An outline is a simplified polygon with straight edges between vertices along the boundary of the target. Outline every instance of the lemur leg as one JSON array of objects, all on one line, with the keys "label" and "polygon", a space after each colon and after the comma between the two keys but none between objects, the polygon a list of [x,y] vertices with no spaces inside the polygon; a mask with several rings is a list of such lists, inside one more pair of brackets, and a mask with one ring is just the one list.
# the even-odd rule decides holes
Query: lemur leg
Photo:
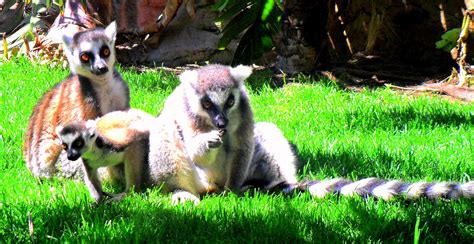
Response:
[{"label": "lemur leg", "polygon": [[122,200],[125,197],[132,191],[139,192],[141,189],[143,168],[146,157],[147,152],[146,147],[142,141],[137,141],[130,144],[124,152],[124,170],[126,185],[125,192],[117,194],[110,194],[111,198],[107,200],[107,202],[118,201]]},{"label": "lemur leg", "polygon": [[86,185],[89,190],[91,196],[93,197],[96,202],[100,202],[103,198],[102,199],[103,195],[102,187],[101,183],[99,179],[97,169],[94,169],[88,166],[86,161],[84,159],[83,161],[84,177],[84,181]]},{"label": "lemur leg", "polygon": [[127,193],[131,191],[139,192],[141,190],[142,178],[144,163],[147,154],[146,145],[144,145],[143,141],[138,141],[133,143],[126,149],[124,159],[124,168],[125,172],[126,188],[125,190]]},{"label": "lemur leg", "polygon": [[[230,158],[232,159],[231,167],[229,167],[230,172],[228,173],[229,177],[225,185],[226,188],[237,194],[243,193],[244,188],[244,184],[247,177],[248,172],[251,160],[251,157],[253,153],[254,147],[253,143],[247,143],[242,145],[240,150],[233,153]],[[246,153],[250,151],[252,153]]]}]

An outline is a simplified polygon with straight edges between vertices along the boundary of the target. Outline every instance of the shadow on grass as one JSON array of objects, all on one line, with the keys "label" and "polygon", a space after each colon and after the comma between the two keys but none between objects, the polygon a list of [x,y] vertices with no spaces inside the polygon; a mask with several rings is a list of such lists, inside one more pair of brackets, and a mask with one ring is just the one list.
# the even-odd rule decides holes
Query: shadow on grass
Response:
[{"label": "shadow on grass", "polygon": [[[250,199],[228,203],[226,199],[219,199],[227,205],[197,206],[187,206],[164,207],[160,202],[126,200],[115,204],[92,207],[86,203],[76,205],[57,203],[52,206],[43,205],[29,206],[7,206],[32,209],[34,225],[34,241],[57,241],[66,242],[70,241],[119,242],[159,242],[163,241],[180,242],[271,242],[300,243],[307,242],[384,240],[401,241],[413,240],[416,218],[421,217],[421,240],[442,241],[458,241],[472,243],[473,235],[465,225],[470,223],[469,205],[465,202],[457,202],[434,204],[428,201],[422,201],[399,207],[397,203],[382,203],[382,209],[375,201],[370,204],[360,199],[346,199],[338,200],[334,196],[325,202],[320,202],[316,205],[306,202],[292,204],[290,199],[270,205],[271,211],[263,211],[244,209],[252,207],[254,199]],[[3,236],[3,240],[15,242],[20,240],[29,241],[27,217],[22,215],[21,222],[11,223],[7,221],[8,229],[13,231],[7,236]],[[307,204],[311,204],[311,210],[306,210]],[[215,201],[212,197],[204,201]],[[332,216],[332,211],[336,211],[336,215]],[[394,211],[389,210],[394,207]]]},{"label": "shadow on grass", "polygon": [[[349,203],[350,212],[354,214],[352,224],[354,224],[360,232],[360,240],[393,240],[405,242],[411,242],[414,238],[415,227],[417,218],[420,218],[420,242],[429,242],[472,243],[474,240],[474,235],[466,225],[472,222],[472,213],[470,200],[433,202],[427,199],[421,199],[414,201],[407,201],[403,204],[382,202],[382,200],[370,199],[373,203],[369,204],[365,201],[358,201],[354,199],[349,199]],[[381,205],[386,205],[382,208],[378,207]]]},{"label": "shadow on grass", "polygon": [[[313,218],[301,209],[297,209],[288,204],[280,205],[269,214],[264,216],[254,211],[242,211],[238,205],[209,210],[200,206],[194,207],[188,205],[162,208],[162,205],[148,202],[139,206],[133,205],[129,202],[91,207],[88,203],[75,205],[55,203],[54,207],[43,205],[34,206],[33,214],[34,230],[34,241],[82,241],[107,242],[111,241],[128,242],[159,241],[186,242],[257,242],[268,241],[301,243],[310,240],[343,240],[344,238],[335,232],[318,218]],[[3,237],[4,241],[26,241],[31,240],[28,231],[27,217],[23,216],[20,223],[8,223],[9,227],[17,231]],[[32,206],[14,206],[24,208],[31,208]]]},{"label": "shadow on grass", "polygon": [[288,84],[292,84],[292,83],[304,85],[305,84],[318,84],[343,90],[346,87],[342,83],[327,79],[326,77],[316,74],[299,74],[294,76],[290,76],[286,77],[288,75],[278,74],[280,71],[269,69],[264,69],[262,70],[257,70],[247,79],[246,84],[248,88],[258,94],[265,88],[269,88],[273,90],[276,90]]},{"label": "shadow on grass", "polygon": [[[298,154],[299,161],[304,163],[309,162],[301,167],[306,167],[309,172],[320,172],[325,175],[343,177],[353,176],[359,179],[369,177],[391,178],[400,177],[400,173],[398,169],[403,162],[396,158],[381,150],[378,150],[377,155],[377,162],[375,162],[367,155],[362,151],[360,152],[349,152],[345,151],[332,153],[321,151],[313,152],[303,151],[299,151]],[[409,173],[402,177],[412,177],[416,178],[422,176],[422,169],[413,166],[411,170],[403,171]],[[406,163],[407,167],[411,164]]]},{"label": "shadow on grass", "polygon": [[437,127],[458,127],[462,125],[474,125],[474,114],[463,113],[456,111],[443,111],[432,107],[429,111],[420,111],[420,108],[416,108],[411,106],[400,109],[386,111],[385,110],[370,114],[356,111],[347,112],[344,116],[347,124],[354,128],[372,129],[377,128],[389,130],[401,130],[412,127],[434,128]]}]

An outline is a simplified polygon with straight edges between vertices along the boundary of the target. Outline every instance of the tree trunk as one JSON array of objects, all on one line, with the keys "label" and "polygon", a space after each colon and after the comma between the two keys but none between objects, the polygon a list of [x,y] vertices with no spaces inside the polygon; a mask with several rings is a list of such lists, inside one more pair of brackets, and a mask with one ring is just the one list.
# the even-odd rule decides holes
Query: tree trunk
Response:
[{"label": "tree trunk", "polygon": [[275,43],[277,51],[277,68],[285,73],[292,74],[300,72],[307,72],[311,71],[315,68],[317,63],[321,63],[327,56],[325,51],[326,41],[326,30],[328,16],[327,1],[317,0],[288,0],[284,2],[284,14],[282,20],[282,31],[275,38]]}]

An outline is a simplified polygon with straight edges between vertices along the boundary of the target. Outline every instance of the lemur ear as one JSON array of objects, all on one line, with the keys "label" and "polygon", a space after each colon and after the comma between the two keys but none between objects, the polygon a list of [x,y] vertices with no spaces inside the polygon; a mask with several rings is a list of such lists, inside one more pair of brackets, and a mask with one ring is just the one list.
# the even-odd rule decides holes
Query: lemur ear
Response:
[{"label": "lemur ear", "polygon": [[198,80],[198,72],[194,70],[186,70],[188,71],[184,71],[179,77],[181,83],[183,83],[187,82],[193,84],[191,83],[196,83]]},{"label": "lemur ear", "polygon": [[232,77],[236,80],[241,83],[243,83],[245,79],[247,79],[252,73],[252,67],[248,66],[240,65],[239,66],[232,68],[230,68],[230,73]]},{"label": "lemur ear", "polygon": [[72,36],[68,34],[64,34],[62,38],[63,42],[63,47],[65,50],[69,50],[70,51],[73,40],[73,36]]},{"label": "lemur ear", "polygon": [[86,127],[89,137],[90,138],[94,137],[96,134],[96,129],[95,131],[96,125],[96,120],[87,120],[86,123]]},{"label": "lemur ear", "polygon": [[60,125],[59,125],[55,128],[55,132],[58,137],[59,137],[64,127]]},{"label": "lemur ear", "polygon": [[117,28],[116,22],[114,21],[113,21],[106,27],[105,32],[105,33],[110,40],[112,40],[112,42],[115,42],[116,38]]}]

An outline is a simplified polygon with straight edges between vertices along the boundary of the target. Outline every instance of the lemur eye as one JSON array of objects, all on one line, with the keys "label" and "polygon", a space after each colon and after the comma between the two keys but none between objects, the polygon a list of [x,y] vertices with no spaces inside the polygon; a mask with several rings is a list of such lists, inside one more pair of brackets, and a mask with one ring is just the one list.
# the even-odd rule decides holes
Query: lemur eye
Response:
[{"label": "lemur eye", "polygon": [[62,147],[65,151],[66,150],[68,149],[68,145],[66,143],[62,143]]},{"label": "lemur eye", "polygon": [[84,53],[80,55],[81,62],[85,63],[89,62],[90,58],[88,54],[86,53]]},{"label": "lemur eye", "polygon": [[211,108],[212,104],[212,102],[208,99],[206,99],[202,101],[202,104],[203,108],[207,109]]},{"label": "lemur eye", "polygon": [[103,48],[102,46],[101,52],[101,56],[104,57],[109,57],[110,55],[110,49],[108,47],[104,46]]},{"label": "lemur eye", "polygon": [[235,101],[234,97],[232,96],[230,96],[227,101],[227,106],[230,107],[234,105]]},{"label": "lemur eye", "polygon": [[81,148],[84,144],[85,143],[81,140],[77,140],[79,141],[75,141],[73,146],[75,147],[73,148]]}]

